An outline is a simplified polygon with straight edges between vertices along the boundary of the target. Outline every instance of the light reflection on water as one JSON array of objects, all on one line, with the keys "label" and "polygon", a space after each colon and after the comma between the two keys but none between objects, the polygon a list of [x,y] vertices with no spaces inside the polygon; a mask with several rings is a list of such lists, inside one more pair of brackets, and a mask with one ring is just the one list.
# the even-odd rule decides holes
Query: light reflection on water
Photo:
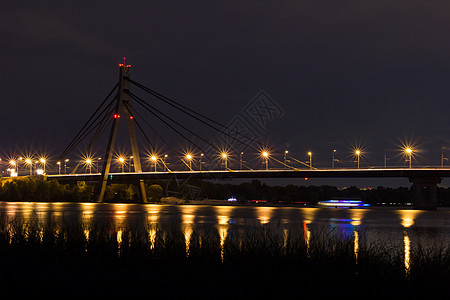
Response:
[{"label": "light reflection on water", "polygon": [[[91,230],[97,222],[111,222],[114,226],[119,249],[124,241],[124,227],[130,224],[137,224],[142,227],[149,242],[149,247],[154,249],[158,230],[164,231],[162,227],[177,223],[184,237],[187,255],[189,255],[193,235],[199,226],[206,226],[217,230],[222,260],[224,253],[224,246],[228,238],[235,238],[241,248],[244,237],[244,231],[250,228],[273,226],[280,229],[280,240],[283,247],[287,247],[289,234],[296,232],[302,233],[308,256],[312,241],[318,238],[335,238],[339,240],[352,240],[354,255],[357,263],[360,250],[363,245],[380,242],[390,244],[403,252],[405,269],[409,271],[411,256],[416,246],[439,245],[447,247],[450,241],[450,211],[431,211],[380,209],[375,208],[367,209],[304,208],[290,207],[211,206],[189,205],[181,206],[159,205],[75,203],[11,203],[1,202],[0,207],[1,215],[9,221],[17,217],[23,218],[25,226],[33,218],[44,224],[51,222],[57,225],[61,220],[77,223],[83,225],[86,241],[91,238]],[[201,244],[201,235],[197,241]]]}]

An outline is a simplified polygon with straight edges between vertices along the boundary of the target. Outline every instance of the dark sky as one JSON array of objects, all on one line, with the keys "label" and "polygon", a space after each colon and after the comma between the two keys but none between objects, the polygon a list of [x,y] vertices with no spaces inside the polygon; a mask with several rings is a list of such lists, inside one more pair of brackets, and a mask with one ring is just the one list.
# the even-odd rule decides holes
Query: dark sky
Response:
[{"label": "dark sky", "polygon": [[[246,105],[263,90],[285,113],[271,121],[266,133],[255,133],[273,148],[283,151],[287,149],[300,160],[307,160],[306,153],[313,150],[315,163],[330,166],[332,149],[337,149],[337,158],[351,162],[350,149],[356,145],[364,146],[363,166],[383,165],[385,151],[393,164],[405,163],[395,153],[403,141],[408,140],[416,144],[415,164],[440,165],[442,144],[450,146],[450,17],[450,2],[446,1],[407,1],[70,1],[3,1],[0,5],[0,60],[2,71],[0,83],[2,108],[0,142],[2,153],[33,150],[59,154],[69,142],[118,80],[118,65],[124,56],[133,67],[132,78],[224,124],[243,114]],[[204,131],[207,139],[215,139],[215,134]],[[203,133],[203,128],[195,127],[196,132]]]}]

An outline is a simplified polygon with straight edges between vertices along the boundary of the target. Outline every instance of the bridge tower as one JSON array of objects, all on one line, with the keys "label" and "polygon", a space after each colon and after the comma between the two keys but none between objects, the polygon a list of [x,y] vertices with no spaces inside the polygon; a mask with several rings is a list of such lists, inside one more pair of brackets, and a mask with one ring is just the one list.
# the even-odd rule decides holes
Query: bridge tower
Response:
[{"label": "bridge tower", "polygon": [[[112,127],[111,130],[106,151],[101,178],[100,184],[100,189],[97,201],[99,202],[103,202],[104,197],[114,149],[120,119],[125,117],[127,121],[134,166],[135,172],[138,173],[142,172],[141,163],[138,148],[133,116],[131,106],[131,98],[128,92],[130,89],[130,84],[129,80],[131,71],[131,65],[125,65],[125,59],[123,64],[119,64],[119,87],[117,100]],[[143,203],[147,203],[147,199],[145,189],[144,180],[140,178],[139,183],[140,196]]]}]

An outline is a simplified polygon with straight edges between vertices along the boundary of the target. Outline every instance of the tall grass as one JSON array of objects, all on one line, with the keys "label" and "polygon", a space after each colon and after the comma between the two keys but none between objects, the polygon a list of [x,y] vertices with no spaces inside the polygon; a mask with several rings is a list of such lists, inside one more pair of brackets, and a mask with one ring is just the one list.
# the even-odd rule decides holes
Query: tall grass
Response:
[{"label": "tall grass", "polygon": [[36,215],[27,220],[19,217],[9,219],[0,214],[0,285],[4,291],[21,293],[25,291],[69,294],[128,296],[136,294],[157,297],[217,298],[222,295],[237,298],[265,296],[284,297],[313,295],[318,297],[358,295],[411,298],[428,297],[433,294],[441,296],[450,295],[448,284],[450,277],[450,254],[448,248],[436,245],[430,247],[420,246],[412,251],[410,267],[406,269],[402,250],[385,243],[361,243],[356,254],[354,242],[350,239],[340,238],[325,231],[306,242],[303,231],[287,230],[281,226],[237,227],[228,229],[225,240],[221,240],[221,232],[217,228],[200,224],[191,228],[188,244],[181,224],[164,225],[140,223],[118,225],[111,222],[98,222],[87,224],[74,224],[63,220],[41,223]]}]

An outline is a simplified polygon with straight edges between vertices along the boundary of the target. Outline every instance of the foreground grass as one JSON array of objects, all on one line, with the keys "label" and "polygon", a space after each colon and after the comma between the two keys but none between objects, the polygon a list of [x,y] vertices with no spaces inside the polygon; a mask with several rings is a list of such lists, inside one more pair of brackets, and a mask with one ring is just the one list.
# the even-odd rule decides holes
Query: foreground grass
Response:
[{"label": "foreground grass", "polygon": [[179,223],[163,228],[145,224],[135,224],[119,228],[109,223],[98,223],[89,226],[69,224],[64,222],[41,224],[37,219],[25,220],[18,218],[10,221],[0,216],[0,285],[3,291],[18,296],[48,294],[61,297],[72,296],[111,296],[118,297],[139,295],[160,298],[164,297],[207,298],[303,297],[310,295],[317,297],[373,296],[411,298],[450,295],[448,284],[450,277],[450,252],[444,247],[427,248],[420,247],[411,252],[411,265],[405,270],[404,254],[399,250],[383,244],[360,246],[356,255],[353,241],[327,237],[306,242],[302,232],[285,232],[282,228],[264,227],[229,232],[223,242],[219,231],[206,227],[196,227],[191,232],[188,245]]}]

